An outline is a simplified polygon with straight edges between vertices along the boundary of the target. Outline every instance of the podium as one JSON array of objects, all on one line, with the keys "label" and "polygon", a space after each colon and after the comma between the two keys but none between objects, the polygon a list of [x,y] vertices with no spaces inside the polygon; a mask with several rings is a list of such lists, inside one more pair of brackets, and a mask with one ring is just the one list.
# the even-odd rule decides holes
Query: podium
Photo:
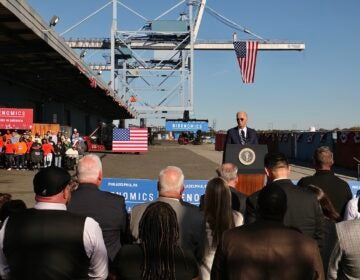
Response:
[{"label": "podium", "polygon": [[263,187],[265,183],[264,162],[264,158],[267,152],[267,145],[249,145],[231,144],[227,144],[224,152],[223,163],[231,163],[235,164],[238,168],[238,182],[236,188],[241,192],[247,195],[250,195],[255,192],[259,190]]}]

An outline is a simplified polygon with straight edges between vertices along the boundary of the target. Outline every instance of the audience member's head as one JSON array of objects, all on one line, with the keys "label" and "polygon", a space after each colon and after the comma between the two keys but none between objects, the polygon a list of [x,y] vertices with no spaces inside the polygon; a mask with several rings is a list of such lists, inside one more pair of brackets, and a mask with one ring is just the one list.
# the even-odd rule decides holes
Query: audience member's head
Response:
[{"label": "audience member's head", "polygon": [[65,204],[69,201],[71,193],[70,185],[71,181],[71,177],[69,173],[64,169],[55,166],[51,166],[43,169],[38,172],[35,176],[33,180],[34,191],[36,195],[35,197],[36,201],[41,202],[48,202]]},{"label": "audience member's head", "polygon": [[11,194],[7,193],[0,193],[0,209],[1,209],[4,203],[10,200],[11,200],[12,197]]},{"label": "audience member's head", "polygon": [[217,170],[218,176],[222,177],[228,184],[230,186],[235,187],[237,183],[238,179],[238,174],[237,176],[238,170],[237,166],[231,163],[223,163]]},{"label": "audience member's head", "polygon": [[265,220],[282,221],[285,215],[287,208],[287,198],[285,193],[283,189],[276,185],[270,184],[262,189],[259,194],[258,198],[258,202],[257,213],[260,218]]},{"label": "audience member's head", "polygon": [[1,209],[0,210],[0,221],[5,221],[5,219],[13,214],[21,212],[25,210],[26,209],[26,205],[23,200],[16,199],[14,200],[10,200],[4,203]]},{"label": "audience member's head", "polygon": [[158,187],[160,196],[179,198],[181,198],[182,193],[184,188],[184,175],[181,169],[175,166],[168,166],[161,171],[160,170]]},{"label": "audience member's head", "polygon": [[101,185],[102,177],[102,164],[100,159],[97,155],[91,154],[89,154],[80,159],[77,168],[77,175],[79,184],[84,183],[89,183],[94,184],[99,187]]},{"label": "audience member's head", "polygon": [[175,280],[175,272],[174,255],[175,249],[178,245],[179,235],[179,228],[176,213],[169,204],[162,202],[156,202],[149,205],[146,209],[140,221],[139,228],[139,237],[144,255],[142,279],[159,279],[159,275],[167,276],[162,279],[171,279]]},{"label": "audience member's head", "polygon": [[329,147],[325,146],[321,146],[315,150],[313,157],[315,169],[322,170],[330,170],[333,164],[334,164],[333,155]]},{"label": "audience member's head", "polygon": [[268,153],[265,155],[264,162],[265,170],[266,174],[270,180],[271,182],[275,179],[282,178],[286,179],[288,178],[290,174],[290,170],[289,163],[285,155],[281,153],[277,152],[273,152],[275,153]]},{"label": "audience member's head", "polygon": [[212,232],[213,238],[213,247],[217,246],[221,239],[222,235],[224,231],[234,227],[234,222],[232,214],[231,201],[231,193],[229,188],[225,180],[220,177],[216,177],[208,181],[205,194],[204,205],[204,211],[205,219],[209,224]]},{"label": "audience member's head", "polygon": [[336,222],[341,220],[341,216],[339,214],[336,210],[331,201],[327,195],[322,189],[317,186],[313,185],[308,185],[308,189],[313,192],[316,196],[322,209],[323,213],[325,217]]}]

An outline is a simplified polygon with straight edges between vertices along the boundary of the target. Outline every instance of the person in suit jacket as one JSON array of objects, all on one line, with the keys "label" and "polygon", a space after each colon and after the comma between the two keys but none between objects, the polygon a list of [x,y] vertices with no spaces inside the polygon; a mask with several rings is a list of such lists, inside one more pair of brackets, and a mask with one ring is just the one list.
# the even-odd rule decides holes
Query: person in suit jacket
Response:
[{"label": "person in suit jacket", "polygon": [[225,159],[227,144],[238,144],[242,145],[253,144],[258,144],[258,140],[257,135],[255,130],[248,127],[247,126],[248,117],[246,112],[237,112],[236,117],[236,118],[238,125],[228,130],[227,133],[224,145],[223,158],[222,162],[225,163]]},{"label": "person in suit jacket", "polygon": [[340,279],[338,280],[347,279],[360,279],[360,220],[349,220],[351,221],[346,221],[336,224],[337,242],[331,256],[328,271],[328,279]]},{"label": "person in suit jacket", "polygon": [[327,195],[329,197],[337,212],[344,218],[345,211],[346,205],[353,196],[349,186],[347,182],[337,177],[331,169],[334,163],[333,154],[328,146],[323,146],[316,149],[313,157],[316,173],[311,176],[304,177],[300,179],[297,185],[303,187],[311,185],[315,185],[321,188]]},{"label": "person in suit jacket", "polygon": [[259,219],[254,223],[231,229],[225,232],[220,243],[217,248],[211,271],[211,280],[244,279],[277,279],[281,280],[290,279],[324,279],[324,274],[319,250],[316,242],[309,237],[301,233],[296,229],[284,226],[283,221],[287,206],[287,197],[283,189],[276,185],[270,185],[263,189],[259,193],[257,210]]},{"label": "person in suit jacket", "polygon": [[[316,240],[321,248],[323,235],[323,215],[318,201],[317,200],[316,195],[305,189],[299,188],[289,179],[290,169],[288,161],[284,154],[276,152],[274,153],[268,153],[265,157],[264,162],[265,168],[265,172],[268,178],[268,183],[276,185],[282,188],[286,193],[288,205],[284,220],[285,225],[297,228],[302,232]],[[257,198],[260,192],[257,192],[248,197],[246,209],[246,222],[249,223],[256,221],[256,208],[258,204]]]},{"label": "person in suit jacket", "polygon": [[218,175],[222,177],[227,183],[230,188],[232,201],[232,209],[236,211],[238,211],[243,215],[245,215],[246,201],[247,196],[243,193],[237,190],[236,186],[238,182],[238,170],[237,166],[231,163],[223,163],[217,171]]},{"label": "person in suit jacket", "polygon": [[79,214],[91,217],[97,221],[102,229],[103,235],[109,258],[112,261],[115,257],[126,237],[128,226],[128,215],[125,206],[124,196],[122,196],[99,190],[102,180],[102,166],[100,158],[92,153],[83,157],[78,163],[77,174],[79,185],[76,190],[72,192],[72,197],[68,205],[68,211]]},{"label": "person in suit jacket", "polygon": [[237,112],[236,117],[236,118],[238,125],[235,127],[228,130],[227,133],[225,144],[239,144],[243,145],[248,144],[258,144],[258,142],[257,135],[255,130],[248,127],[247,126],[248,117],[246,112]]},{"label": "person in suit jacket", "polygon": [[[191,251],[199,263],[202,260],[205,236],[205,223],[203,214],[199,209],[199,208],[186,202],[182,201],[182,194],[184,190],[184,176],[182,170],[175,166],[169,166],[160,171],[159,177],[158,187],[159,197],[157,201],[166,202],[173,208],[176,213],[179,225],[180,237],[180,246]],[[140,204],[134,207],[131,212],[130,227],[131,233],[135,240],[138,240],[139,232],[139,227],[140,221],[144,212],[151,203],[143,203],[145,204]]]},{"label": "person in suit jacket", "polygon": [[[230,189],[231,195],[231,205],[232,209],[239,212],[244,216],[245,214],[246,202],[247,196],[241,192],[236,189],[236,187],[238,180],[238,176],[237,174],[238,170],[237,166],[231,163],[223,163],[216,171],[219,177],[222,177],[226,182]],[[200,198],[200,203],[199,207],[202,211],[204,207],[204,196],[206,195],[201,195]]]}]

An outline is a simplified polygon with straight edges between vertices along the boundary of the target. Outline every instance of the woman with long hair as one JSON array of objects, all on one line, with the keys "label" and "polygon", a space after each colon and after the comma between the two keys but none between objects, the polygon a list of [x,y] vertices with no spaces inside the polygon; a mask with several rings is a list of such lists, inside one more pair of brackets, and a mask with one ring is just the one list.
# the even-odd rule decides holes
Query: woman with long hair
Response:
[{"label": "woman with long hair", "polygon": [[322,258],[324,269],[325,274],[327,273],[329,261],[330,261],[330,257],[336,242],[336,232],[335,223],[340,222],[341,218],[340,214],[338,213],[327,195],[320,187],[313,185],[309,185],[307,188],[316,195],[318,201],[324,215],[323,228],[323,233],[322,246],[320,249],[320,253]]},{"label": "woman with long hair", "polygon": [[229,229],[243,224],[243,217],[241,213],[231,209],[231,192],[225,180],[219,176],[210,180],[207,184],[204,201],[204,213],[206,224],[206,239],[204,256],[200,268],[201,276],[203,280],[210,279],[210,273],[216,249],[221,240],[223,232]]},{"label": "woman with long hair", "polygon": [[132,279],[153,280],[200,279],[198,277],[199,272],[196,260],[192,253],[182,249],[178,246],[179,236],[179,228],[175,212],[170,205],[164,202],[156,202],[149,205],[145,211],[140,221],[139,228],[139,234],[140,244],[126,245],[122,247],[114,261],[114,266],[118,280],[124,280]]}]

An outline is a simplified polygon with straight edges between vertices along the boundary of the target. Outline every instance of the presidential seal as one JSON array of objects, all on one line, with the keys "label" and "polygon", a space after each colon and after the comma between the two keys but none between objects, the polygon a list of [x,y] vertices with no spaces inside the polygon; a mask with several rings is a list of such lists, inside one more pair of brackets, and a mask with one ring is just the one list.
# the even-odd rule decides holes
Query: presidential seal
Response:
[{"label": "presidential seal", "polygon": [[246,165],[250,165],[253,164],[256,158],[255,151],[250,148],[243,148],[239,153],[239,160],[242,164]]}]

